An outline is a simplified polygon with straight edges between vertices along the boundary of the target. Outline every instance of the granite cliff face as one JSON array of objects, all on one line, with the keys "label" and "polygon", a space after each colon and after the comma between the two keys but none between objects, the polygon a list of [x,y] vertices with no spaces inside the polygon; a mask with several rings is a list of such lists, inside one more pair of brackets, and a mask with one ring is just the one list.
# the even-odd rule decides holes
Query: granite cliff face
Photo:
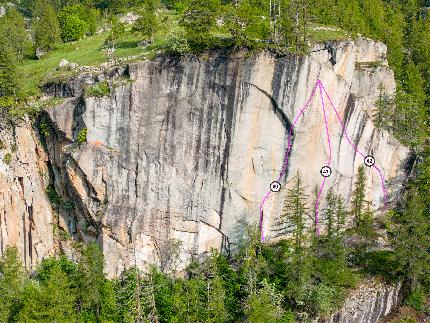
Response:
[{"label": "granite cliff face", "polygon": [[[46,139],[51,177],[57,191],[65,200],[73,201],[73,208],[59,208],[58,225],[77,239],[97,240],[103,248],[109,275],[114,276],[135,263],[142,268],[155,261],[167,270],[181,270],[191,258],[214,248],[228,249],[231,245],[238,220],[244,218],[250,222],[259,222],[260,205],[272,181],[276,180],[283,165],[291,124],[310,94],[317,80],[321,80],[345,124],[348,135],[361,151],[373,155],[385,178],[390,202],[396,197],[405,176],[408,151],[386,132],[374,128],[371,118],[381,82],[389,95],[395,91],[394,77],[386,62],[386,48],[383,44],[365,39],[333,43],[336,55],[319,46],[307,57],[288,56],[280,57],[265,52],[251,57],[245,53],[226,56],[221,52],[197,57],[189,56],[180,59],[164,58],[136,63],[94,75],[87,73],[67,83],[53,84],[46,89],[49,94],[66,98],[62,104],[46,110],[46,119],[52,130]],[[321,185],[320,169],[327,163],[329,151],[320,99],[316,95],[306,112],[295,125],[292,149],[286,175],[281,179],[282,189],[269,197],[263,208],[266,237],[273,238],[272,224],[282,207],[283,198],[292,178],[300,172],[310,195],[314,185]],[[325,190],[331,186],[349,200],[358,166],[363,165],[363,159],[347,141],[335,113],[326,102],[328,123],[331,139],[333,173],[326,182]],[[368,167],[367,195],[377,209],[382,207],[384,196],[379,174]],[[49,231],[53,215],[45,197],[39,197],[38,212],[33,211],[37,230]],[[0,178],[9,174],[12,187],[2,200],[9,200],[9,196],[19,197],[19,172],[1,163]],[[86,97],[81,89],[101,81],[109,82],[110,94],[100,97]],[[172,246],[177,240],[182,243],[179,259],[172,261]],[[52,235],[47,239],[40,256],[46,255],[53,250]],[[87,141],[84,145],[76,142],[83,128],[87,130]],[[2,231],[20,228],[20,224],[6,224],[2,221]],[[35,166],[40,158],[35,154],[30,159]],[[31,129],[27,129],[26,136],[32,137]],[[6,213],[18,218],[21,213]],[[23,174],[24,178],[33,178],[31,174]],[[41,187],[36,194],[44,195]]]},{"label": "granite cliff face", "polygon": [[401,290],[401,284],[391,284],[374,278],[363,281],[357,288],[350,292],[341,309],[328,318],[318,320],[319,322],[332,323],[357,323],[378,322],[396,308],[401,302],[402,297]]},{"label": "granite cliff face", "polygon": [[55,251],[54,234],[54,225],[57,221],[55,214],[45,193],[45,189],[48,184],[47,156],[39,142],[28,120],[15,124],[4,122],[0,123],[0,255],[8,245],[16,245],[22,257],[26,269],[33,269],[46,256],[53,255]]}]

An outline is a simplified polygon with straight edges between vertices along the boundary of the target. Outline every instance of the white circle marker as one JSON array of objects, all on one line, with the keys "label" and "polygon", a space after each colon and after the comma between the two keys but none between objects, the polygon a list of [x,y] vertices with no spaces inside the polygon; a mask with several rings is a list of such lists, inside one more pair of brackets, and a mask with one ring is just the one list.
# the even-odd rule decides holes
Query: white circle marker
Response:
[{"label": "white circle marker", "polygon": [[332,171],[330,167],[328,166],[323,166],[320,171],[321,175],[326,178],[330,176],[332,173]]},{"label": "white circle marker", "polygon": [[369,167],[372,167],[375,163],[375,158],[373,156],[369,155],[364,158],[364,164]]},{"label": "white circle marker", "polygon": [[271,183],[270,186],[270,190],[273,192],[279,192],[281,188],[281,184],[277,181],[275,181]]}]

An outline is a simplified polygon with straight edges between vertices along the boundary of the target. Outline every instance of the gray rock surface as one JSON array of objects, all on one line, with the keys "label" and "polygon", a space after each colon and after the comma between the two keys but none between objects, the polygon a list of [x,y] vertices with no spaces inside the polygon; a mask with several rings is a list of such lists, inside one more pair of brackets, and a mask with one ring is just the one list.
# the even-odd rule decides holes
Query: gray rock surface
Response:
[{"label": "gray rock surface", "polygon": [[386,316],[400,304],[401,300],[401,284],[389,284],[378,279],[368,279],[360,284],[355,290],[351,291],[344,304],[340,310],[327,319],[320,319],[319,322],[330,323],[376,323]]},{"label": "gray rock surface", "polygon": [[[50,92],[72,97],[62,105],[47,111],[57,131],[49,140],[50,157],[58,191],[75,201],[75,210],[62,214],[63,227],[76,237],[85,240],[97,239],[105,252],[109,276],[115,276],[135,262],[143,269],[151,262],[162,263],[163,246],[176,239],[183,243],[177,270],[184,268],[191,258],[214,248],[229,248],[238,219],[245,218],[250,222],[258,222],[260,203],[282,168],[291,123],[309,96],[317,80],[321,80],[339,112],[350,138],[361,151],[373,155],[385,178],[390,202],[394,199],[404,179],[408,150],[384,130],[376,130],[369,116],[373,114],[380,82],[389,94],[395,91],[394,73],[387,66],[385,44],[365,39],[335,43],[336,64],[332,65],[328,51],[319,47],[308,57],[286,56],[280,58],[266,52],[250,57],[246,53],[227,56],[219,52],[200,57],[188,56],[180,59],[166,58],[130,64],[127,70],[120,70],[99,79],[107,79],[112,84],[109,96],[80,99],[79,80],[70,82],[67,89],[59,85]],[[271,195],[264,205],[264,227],[268,238],[273,239],[272,224],[281,209],[285,193],[292,178],[300,171],[310,196],[313,186],[321,184],[320,168],[327,163],[329,151],[320,99],[316,96],[305,114],[298,119],[287,174],[282,180],[282,191]],[[332,175],[326,182],[325,189],[332,187],[349,201],[358,166],[363,165],[363,159],[347,141],[335,113],[326,101],[328,122],[332,147]],[[367,195],[377,209],[382,209],[384,197],[379,174],[367,167]],[[73,142],[83,128],[87,128],[87,143],[79,146]],[[88,84],[96,83],[96,77],[80,76]]]}]

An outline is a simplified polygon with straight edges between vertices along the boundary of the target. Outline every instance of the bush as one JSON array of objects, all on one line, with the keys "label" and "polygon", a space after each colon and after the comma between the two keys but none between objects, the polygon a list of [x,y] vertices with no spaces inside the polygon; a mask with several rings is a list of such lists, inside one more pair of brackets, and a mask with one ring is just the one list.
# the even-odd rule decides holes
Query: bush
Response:
[{"label": "bush", "polygon": [[140,33],[143,36],[152,41],[154,33],[158,27],[158,21],[156,16],[155,13],[150,11],[145,10],[141,12],[140,16],[133,26],[133,31]]},{"label": "bush", "polygon": [[399,265],[396,259],[395,253],[393,251],[383,250],[371,252],[367,254],[365,270],[369,273],[375,275],[381,275],[385,278],[389,280],[393,280],[397,278],[400,270]]},{"label": "bush", "polygon": [[91,86],[90,86],[86,89],[85,94],[86,97],[101,97],[106,96],[110,94],[110,88],[107,82],[101,82]]},{"label": "bush", "polygon": [[81,38],[86,34],[92,35],[96,32],[97,26],[100,16],[99,10],[93,8],[89,8],[81,4],[75,4],[75,5],[64,7],[61,11],[59,15],[59,19],[62,31],[62,40],[67,41],[77,40]]},{"label": "bush", "polygon": [[177,32],[168,37],[168,38],[164,47],[165,52],[169,54],[175,54],[180,55],[185,53],[190,52],[190,48],[188,45],[184,32]]},{"label": "bush", "polygon": [[8,153],[6,153],[3,159],[4,163],[8,165],[11,163],[12,159],[12,155],[9,151]]},{"label": "bush", "polygon": [[81,143],[86,143],[87,139],[87,128],[83,128],[78,134],[77,138],[77,142],[83,144]]},{"label": "bush", "polygon": [[71,41],[75,41],[81,39],[84,35],[87,29],[87,25],[85,21],[81,20],[78,15],[74,14],[65,13],[60,15],[61,34],[61,38],[66,42]]},{"label": "bush", "polygon": [[420,312],[424,310],[426,302],[426,294],[422,288],[420,287],[416,287],[418,288],[413,289],[409,295],[407,297],[405,301],[406,305],[410,306],[411,307]]}]

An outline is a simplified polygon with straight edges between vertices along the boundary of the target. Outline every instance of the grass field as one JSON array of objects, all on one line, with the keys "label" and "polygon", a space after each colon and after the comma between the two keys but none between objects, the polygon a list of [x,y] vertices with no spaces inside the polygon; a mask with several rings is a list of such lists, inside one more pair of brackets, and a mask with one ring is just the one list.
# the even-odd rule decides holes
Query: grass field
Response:
[{"label": "grass field", "polygon": [[[40,85],[45,75],[55,72],[61,60],[65,59],[69,62],[87,66],[93,66],[98,65],[106,61],[104,44],[105,40],[108,36],[108,31],[98,35],[90,36],[78,41],[58,45],[55,50],[44,56],[39,60],[26,60],[20,65],[20,70],[24,83],[22,89],[27,96],[34,96],[40,93]],[[179,29],[178,24],[179,16],[172,11],[159,11],[160,27],[154,36],[154,43],[144,47],[139,46],[139,42],[143,39],[142,36],[132,32],[130,26],[125,34],[119,39],[116,47],[115,56],[119,58],[134,56],[138,56],[143,59],[153,57],[165,44],[168,35]]]},{"label": "grass field", "polygon": [[[72,63],[76,63],[80,65],[91,66],[98,65],[106,61],[104,42],[108,35],[108,31],[98,35],[90,36],[78,41],[58,45],[56,49],[39,60],[26,60],[21,64],[20,69],[21,74],[24,81],[22,90],[28,96],[35,96],[40,94],[40,85],[45,76],[49,74],[54,74],[61,60],[65,59]],[[169,36],[180,30],[179,23],[180,16],[173,11],[165,11],[159,11],[160,26],[154,36],[153,43],[143,47],[138,45],[142,38],[142,36],[132,32],[129,25],[127,31],[118,41],[116,48],[115,55],[118,58],[131,57],[137,57],[140,59],[153,58],[161,50],[166,47]],[[315,42],[344,39],[348,37],[347,33],[336,27],[313,24],[310,28],[310,39]],[[225,33],[213,35],[219,38],[227,39],[230,35]]]}]

